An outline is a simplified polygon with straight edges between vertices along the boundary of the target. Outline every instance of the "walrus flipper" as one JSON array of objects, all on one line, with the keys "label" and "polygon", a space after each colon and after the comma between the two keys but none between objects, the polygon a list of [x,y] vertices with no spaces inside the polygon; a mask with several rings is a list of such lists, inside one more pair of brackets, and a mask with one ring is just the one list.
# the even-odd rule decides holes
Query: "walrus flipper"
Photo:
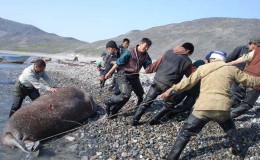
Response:
[{"label": "walrus flipper", "polygon": [[17,140],[12,134],[8,133],[7,132],[4,136],[3,140],[3,144],[10,146],[13,146],[18,148],[22,150],[23,152],[28,153],[29,153],[27,150],[26,146],[25,145],[21,140]]},{"label": "walrus flipper", "polygon": [[40,143],[40,141],[37,141],[33,142],[25,142],[25,145],[27,149],[26,150],[30,152],[33,152],[39,149]]}]

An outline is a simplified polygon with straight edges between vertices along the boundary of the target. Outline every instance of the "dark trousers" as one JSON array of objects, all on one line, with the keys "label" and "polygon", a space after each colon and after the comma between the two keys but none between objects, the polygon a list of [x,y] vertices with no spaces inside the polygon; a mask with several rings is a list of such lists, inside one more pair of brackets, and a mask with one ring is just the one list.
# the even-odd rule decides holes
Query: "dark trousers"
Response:
[{"label": "dark trousers", "polygon": [[[139,78],[139,74],[127,75],[123,75],[126,73],[123,71],[119,71],[118,73],[117,82],[119,86],[120,94],[118,95],[113,95],[113,96],[109,98],[108,102],[111,103],[108,105],[112,105],[112,107],[111,109],[113,113],[116,113],[127,103],[131,96],[131,93],[133,90],[136,95],[137,95],[138,99],[142,99],[143,97],[144,91]],[[127,74],[129,74],[128,72]]]},{"label": "dark trousers", "polygon": [[[197,97],[192,96],[194,95],[189,94],[185,95],[187,94],[181,94],[176,97],[178,97],[175,101],[170,104],[168,103],[170,102],[164,102],[166,103],[163,107],[156,115],[151,118],[151,121],[156,122],[157,122],[162,118],[165,116],[165,118],[171,118],[175,116],[177,114],[188,111],[191,111],[194,104],[195,104],[196,100]],[[184,101],[181,100],[184,99]],[[186,96],[186,98],[184,97]],[[181,101],[183,102],[180,102]],[[175,105],[176,104],[178,105]]]},{"label": "dark trousers", "polygon": [[22,103],[25,97],[28,96],[29,96],[29,97],[32,101],[39,97],[40,95],[39,91],[35,88],[27,88],[24,86],[18,81],[15,85],[13,91],[14,95],[13,96],[13,101],[10,115],[11,115],[16,111],[21,108]]},{"label": "dark trousers", "polygon": [[[170,87],[164,84],[158,82],[156,83],[154,82],[149,89],[148,93],[147,93],[143,102],[136,111],[133,117],[132,124],[133,125],[138,125],[140,120],[142,116],[145,112],[151,105],[153,102],[157,97],[157,96],[161,94]],[[172,99],[166,102],[166,105],[169,106],[173,106],[180,102],[184,97],[179,98],[181,99],[175,100],[177,99]],[[161,113],[159,114],[158,113],[152,121],[157,121],[157,118],[161,116],[159,115],[163,112],[159,112]],[[151,124],[154,122],[150,123]]]},{"label": "dark trousers", "polygon": [[119,86],[117,82],[117,78],[116,75],[115,75],[112,80],[111,85],[109,88],[109,90],[113,91],[111,90],[113,90],[115,95],[119,95],[120,93]]},{"label": "dark trousers", "polygon": [[[178,159],[181,153],[187,144],[190,140],[191,136],[194,136],[198,134],[207,123],[214,119],[208,118],[204,118],[202,119],[198,118],[192,114],[188,117],[188,118],[186,122],[184,124],[176,140],[174,145],[171,150],[167,158],[169,160],[173,160]],[[217,122],[220,126],[227,134],[231,139],[231,140],[234,144],[238,144],[238,138],[236,132],[236,128],[234,123],[231,118],[228,118],[228,119],[222,122]]]},{"label": "dark trousers", "polygon": [[233,106],[235,107],[231,112],[231,118],[235,118],[238,117],[243,114],[247,111],[251,109],[254,105],[259,96],[260,92],[260,91],[256,90],[252,90],[254,89],[246,91],[245,95],[241,102],[239,103],[233,103],[237,106]]}]

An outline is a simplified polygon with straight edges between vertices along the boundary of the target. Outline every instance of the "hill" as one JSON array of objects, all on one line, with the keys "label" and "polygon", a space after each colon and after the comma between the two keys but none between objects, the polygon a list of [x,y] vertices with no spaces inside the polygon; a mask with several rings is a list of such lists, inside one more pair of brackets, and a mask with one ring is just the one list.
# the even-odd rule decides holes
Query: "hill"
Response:
[{"label": "hill", "polygon": [[[231,52],[234,48],[240,45],[244,45],[248,43],[251,38],[256,35],[260,35],[260,19],[250,19],[228,18],[204,18],[206,19],[201,19],[171,24],[155,27],[142,31],[138,30],[134,30],[127,33],[111,39],[115,40],[119,44],[121,43],[122,39],[126,37],[130,39],[131,43],[129,44],[132,46],[137,44],[141,38],[146,37],[152,40],[153,44],[149,50],[149,52],[152,58],[158,58],[167,50],[188,41],[193,43],[195,47],[194,55],[193,53],[192,58],[197,59],[205,56],[209,51],[214,50],[222,50],[227,52]],[[104,51],[106,42],[110,39],[95,42],[76,51],[76,52],[98,54]]]},{"label": "hill", "polygon": [[141,38],[146,37],[152,40],[153,44],[149,50],[150,55],[154,59],[158,58],[167,50],[188,41],[195,45],[195,51],[191,58],[194,59],[198,59],[204,57],[210,50],[222,50],[230,53],[236,46],[247,44],[252,36],[260,36],[260,19],[223,18],[214,17],[216,18],[208,18],[200,19],[178,23],[169,24],[167,25],[154,27],[146,30],[133,30],[126,33],[110,39],[102,40],[91,43],[83,42],[73,38],[63,37],[50,33],[48,33],[36,27],[7,20],[0,18],[0,50],[26,51],[35,52],[53,53],[68,52],[74,52],[88,56],[99,56],[105,49],[106,43],[110,40],[114,40],[119,44],[121,43],[122,39],[126,37],[131,40],[130,47],[138,44]]},{"label": "hill", "polygon": [[38,28],[31,25],[23,24],[0,18],[0,49],[3,50],[24,51],[37,52],[51,53],[70,52],[74,52],[74,50],[80,46],[87,44],[86,42],[83,42],[73,38],[67,37],[62,37],[55,34],[49,33],[46,32]]}]

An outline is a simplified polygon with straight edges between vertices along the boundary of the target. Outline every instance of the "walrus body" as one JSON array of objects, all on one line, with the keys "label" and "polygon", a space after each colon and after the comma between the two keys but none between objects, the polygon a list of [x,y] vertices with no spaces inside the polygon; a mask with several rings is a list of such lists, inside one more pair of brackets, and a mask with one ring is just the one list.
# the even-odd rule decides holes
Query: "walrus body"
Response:
[{"label": "walrus body", "polygon": [[96,114],[96,105],[90,95],[86,93],[84,93],[80,90],[75,88],[62,88],[55,92],[44,95],[33,101],[25,107],[23,107],[16,112],[12,116],[6,123],[3,130],[2,137],[2,143],[6,145],[18,147],[27,153],[28,149],[24,146],[26,142],[34,142],[53,135],[69,130],[73,127],[78,126],[84,120]]}]

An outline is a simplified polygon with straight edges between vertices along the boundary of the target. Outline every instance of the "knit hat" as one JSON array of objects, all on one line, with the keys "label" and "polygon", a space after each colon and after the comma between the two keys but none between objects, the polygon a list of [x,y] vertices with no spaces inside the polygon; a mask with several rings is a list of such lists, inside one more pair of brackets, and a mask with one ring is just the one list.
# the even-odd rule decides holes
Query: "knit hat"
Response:
[{"label": "knit hat", "polygon": [[187,42],[185,43],[181,46],[187,50],[189,50],[189,53],[192,54],[194,50],[194,47],[192,43]]},{"label": "knit hat", "polygon": [[202,65],[206,63],[202,60],[196,60],[194,63],[193,61],[193,65],[197,68]]},{"label": "knit hat", "polygon": [[259,46],[260,46],[260,37],[256,38],[253,38],[249,41],[251,42]]},{"label": "knit hat", "polygon": [[208,63],[210,61],[210,57],[213,52],[212,50],[211,52],[209,52],[205,57],[205,61],[206,59]]},{"label": "knit hat", "polygon": [[223,61],[227,60],[226,59],[227,53],[222,51],[215,51],[211,54],[210,59],[213,58],[219,59]]},{"label": "knit hat", "polygon": [[112,40],[110,41],[106,44],[106,48],[117,48],[117,45],[115,41]]}]

